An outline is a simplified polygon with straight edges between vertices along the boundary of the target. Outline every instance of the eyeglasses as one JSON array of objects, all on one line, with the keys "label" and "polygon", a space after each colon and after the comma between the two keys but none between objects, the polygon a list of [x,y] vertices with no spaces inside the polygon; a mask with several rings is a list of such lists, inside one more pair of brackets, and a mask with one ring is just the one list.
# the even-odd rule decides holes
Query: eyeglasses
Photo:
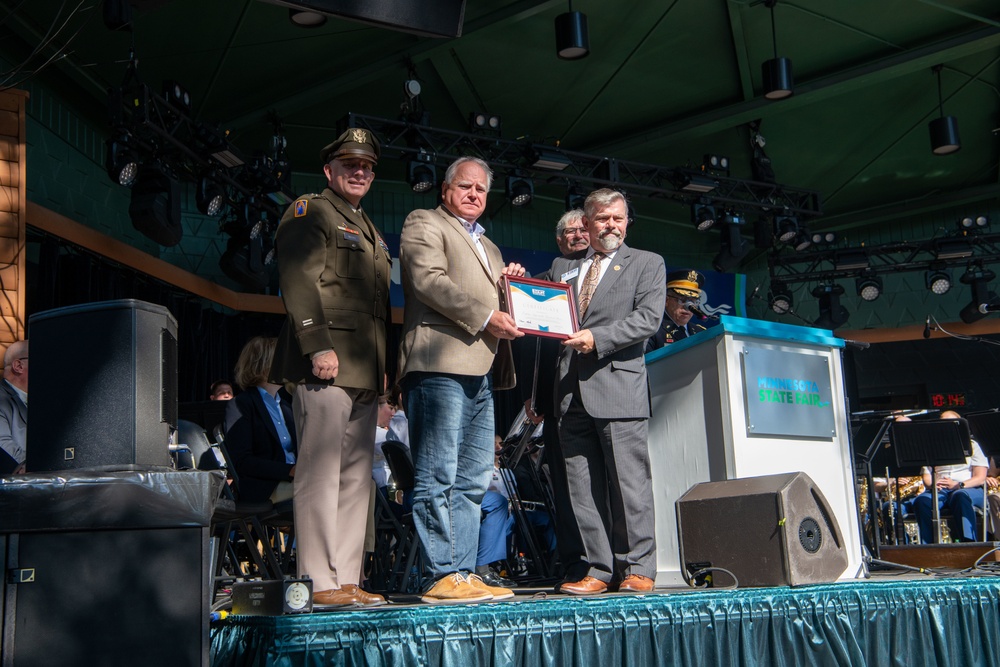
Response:
[{"label": "eyeglasses", "polygon": [[580,227],[578,228],[565,228],[562,233],[565,236],[571,236],[575,234],[580,235],[588,233],[585,227]]}]

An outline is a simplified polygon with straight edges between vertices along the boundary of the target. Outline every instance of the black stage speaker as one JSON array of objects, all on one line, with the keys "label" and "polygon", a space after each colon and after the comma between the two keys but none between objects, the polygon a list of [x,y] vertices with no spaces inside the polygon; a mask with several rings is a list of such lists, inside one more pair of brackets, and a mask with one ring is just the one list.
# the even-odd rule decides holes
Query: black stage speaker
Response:
[{"label": "black stage speaker", "polygon": [[27,441],[27,470],[38,472],[121,465],[170,466],[169,437],[177,419],[177,323],[165,307],[135,300],[116,300],[55,309],[33,315],[29,320],[31,352],[30,402]]},{"label": "black stage speaker", "polygon": [[266,1],[296,9],[303,9],[354,20],[384,28],[395,29],[428,37],[461,37],[464,18],[465,0],[266,0]]},{"label": "black stage speaker", "polygon": [[[836,581],[848,567],[848,559],[842,534],[828,502],[810,477],[801,472],[696,484],[676,501],[676,510],[681,565],[689,578],[700,570],[712,567],[728,570],[737,578],[740,587],[814,584]],[[730,577],[712,570],[708,579],[722,586],[731,583]],[[705,575],[695,576],[698,585],[706,581]]]},{"label": "black stage speaker", "polygon": [[2,652],[4,665],[39,667],[89,667],[101,665],[142,665],[146,667],[207,666],[210,564],[207,527],[63,532],[29,532],[1,536],[4,598]]}]

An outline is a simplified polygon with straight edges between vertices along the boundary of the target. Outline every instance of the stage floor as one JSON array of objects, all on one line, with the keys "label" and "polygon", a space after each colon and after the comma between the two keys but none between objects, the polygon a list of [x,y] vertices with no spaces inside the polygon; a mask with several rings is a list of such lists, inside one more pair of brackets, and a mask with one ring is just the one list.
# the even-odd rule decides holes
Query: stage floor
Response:
[{"label": "stage floor", "polygon": [[449,606],[411,604],[413,597],[376,609],[265,617],[234,616],[212,626],[212,665],[227,665],[405,665],[471,667],[482,665],[577,665],[582,666],[705,665],[984,665],[1000,665],[1000,579],[988,570],[972,573],[874,573],[869,579],[809,586],[748,589],[661,589],[649,594],[611,594],[582,598],[558,595],[535,589],[522,591],[511,601]]}]

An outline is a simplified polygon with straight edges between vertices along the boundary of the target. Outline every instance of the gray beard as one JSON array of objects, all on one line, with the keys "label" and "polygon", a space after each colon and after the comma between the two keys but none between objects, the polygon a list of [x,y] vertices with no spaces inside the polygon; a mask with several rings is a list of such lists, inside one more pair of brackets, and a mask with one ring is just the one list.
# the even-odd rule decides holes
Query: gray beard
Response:
[{"label": "gray beard", "polygon": [[617,250],[623,241],[622,238],[614,234],[608,234],[598,239],[601,247],[608,252]]}]

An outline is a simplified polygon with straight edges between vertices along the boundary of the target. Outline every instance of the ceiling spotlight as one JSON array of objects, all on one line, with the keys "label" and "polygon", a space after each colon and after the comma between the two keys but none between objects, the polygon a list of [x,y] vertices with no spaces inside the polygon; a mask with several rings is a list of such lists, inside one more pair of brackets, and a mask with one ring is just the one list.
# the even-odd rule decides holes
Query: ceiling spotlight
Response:
[{"label": "ceiling spotlight", "polygon": [[557,54],[559,58],[567,60],[574,60],[586,57],[589,53],[589,41],[586,15],[581,12],[575,12],[572,8],[572,2],[569,1],[569,12],[558,15],[555,20]]},{"label": "ceiling spotlight", "polygon": [[507,176],[506,183],[506,195],[511,204],[516,207],[524,206],[531,202],[533,195],[533,184],[529,179],[516,175]]},{"label": "ceiling spotlight", "polygon": [[837,283],[819,285],[812,290],[812,295],[819,299],[819,315],[814,322],[814,326],[832,330],[842,326],[849,320],[849,313],[840,303],[840,297],[844,292],[844,288]]},{"label": "ceiling spotlight", "polygon": [[573,164],[572,160],[554,148],[536,146],[531,149],[529,156],[533,168],[555,171],[561,171]]},{"label": "ceiling spotlight", "polygon": [[289,9],[289,20],[294,24],[300,27],[307,28],[315,28],[323,26],[327,21],[327,16],[319,12],[301,9]]},{"label": "ceiling spotlight", "polygon": [[787,215],[779,215],[775,217],[776,232],[780,242],[790,244],[797,235],[799,230],[798,222],[796,217]]},{"label": "ceiling spotlight", "polygon": [[883,291],[883,280],[873,273],[869,272],[856,279],[856,286],[857,294],[864,300],[869,302],[877,300],[881,295]]},{"label": "ceiling spotlight", "polygon": [[939,239],[934,242],[935,254],[937,260],[960,259],[973,256],[973,248],[971,244],[971,239],[960,238],[947,238]]},{"label": "ceiling spotlight", "polygon": [[944,270],[926,271],[925,278],[925,282],[928,289],[933,293],[939,295],[947,293],[951,287],[951,278],[949,273]]},{"label": "ceiling spotlight", "polygon": [[688,192],[705,193],[710,192],[718,187],[719,183],[716,179],[704,175],[686,173],[681,175],[681,189]]},{"label": "ceiling spotlight", "polygon": [[111,139],[107,140],[106,163],[107,173],[112,180],[122,186],[131,187],[135,181],[139,171],[139,164],[136,152],[129,147],[123,137],[119,139]]},{"label": "ceiling spotlight", "polygon": [[793,297],[788,287],[785,283],[778,281],[772,281],[769,296],[769,305],[773,312],[777,314],[787,314],[792,310],[793,302]]},{"label": "ceiling spotlight", "polygon": [[958,128],[957,118],[953,116],[943,116],[943,100],[941,78],[941,70],[943,66],[939,64],[933,68],[937,78],[939,109],[939,117],[932,120],[928,126],[931,141],[932,151],[935,155],[945,155],[957,152],[961,147]]},{"label": "ceiling spotlight", "polygon": [[426,160],[421,156],[427,154],[423,153],[415,160],[411,160],[408,164],[408,169],[407,182],[411,187],[412,191],[416,193],[422,193],[431,190],[436,184],[437,179],[435,166],[427,161],[430,157],[428,154]]},{"label": "ceiling spotlight", "polygon": [[984,228],[989,226],[989,218],[983,214],[978,216],[966,216],[960,219],[959,224],[959,228],[964,231],[970,231],[975,230],[978,228]]},{"label": "ceiling spotlight", "polygon": [[191,98],[188,90],[175,81],[169,80],[165,80],[162,84],[163,97],[175,108],[185,113],[190,115],[192,109]]},{"label": "ceiling spotlight", "polygon": [[500,116],[490,114],[483,112],[474,112],[470,114],[469,126],[472,131],[483,133],[493,133],[499,135],[501,131],[502,125]]},{"label": "ceiling spotlight", "polygon": [[205,174],[199,180],[196,192],[196,204],[198,209],[202,214],[214,217],[220,216],[224,212],[226,200],[225,193],[222,187],[216,182],[211,174]]},{"label": "ceiling spotlight", "polygon": [[774,11],[777,0],[764,0],[764,4],[770,9],[771,17],[771,26],[774,58],[766,61],[762,65],[762,73],[765,98],[775,100],[787,98],[793,94],[793,86],[792,63],[788,58],[778,57]]},{"label": "ceiling spotlight", "polygon": [[716,223],[717,216],[715,208],[709,200],[700,200],[692,205],[692,220],[698,231],[706,231],[712,228]]}]

